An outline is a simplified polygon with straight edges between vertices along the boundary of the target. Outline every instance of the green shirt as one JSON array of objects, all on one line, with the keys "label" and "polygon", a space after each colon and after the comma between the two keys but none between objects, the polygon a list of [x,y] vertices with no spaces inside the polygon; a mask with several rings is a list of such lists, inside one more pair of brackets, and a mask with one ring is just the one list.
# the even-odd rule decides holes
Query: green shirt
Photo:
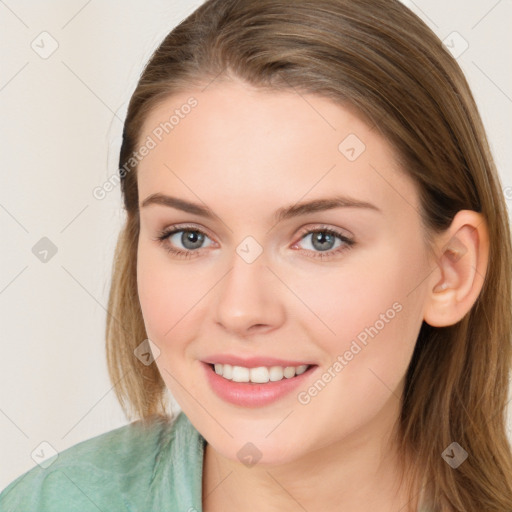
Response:
[{"label": "green shirt", "polygon": [[[172,421],[161,419],[148,424],[138,421],[80,443],[60,453],[53,463],[46,468],[37,466],[14,481],[0,494],[0,512],[202,512],[202,481],[203,459],[206,441],[190,422],[186,415],[182,412]],[[428,508],[419,507],[419,512],[427,511]]]},{"label": "green shirt", "polygon": [[60,453],[54,462],[45,469],[38,465],[14,481],[0,494],[0,512],[125,512],[202,512],[202,471],[205,440],[193,426],[184,414],[180,412],[173,422],[164,419],[155,421],[146,426],[138,421],[80,443]]}]

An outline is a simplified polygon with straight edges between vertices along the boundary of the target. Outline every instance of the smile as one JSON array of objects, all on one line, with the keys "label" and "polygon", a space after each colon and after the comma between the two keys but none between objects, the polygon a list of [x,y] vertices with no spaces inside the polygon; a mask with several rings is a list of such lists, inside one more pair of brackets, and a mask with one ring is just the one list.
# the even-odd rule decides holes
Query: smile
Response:
[{"label": "smile", "polygon": [[264,366],[252,368],[217,363],[213,365],[215,373],[227,380],[240,383],[248,382],[259,383],[275,382],[292,378],[303,373],[307,370],[309,365],[289,366],[276,366],[266,367]]},{"label": "smile", "polygon": [[222,400],[237,406],[253,408],[266,406],[283,399],[297,389],[307,386],[306,382],[313,378],[319,368],[317,364],[303,364],[295,366],[279,366],[275,365],[247,367],[225,363],[210,363],[202,362],[207,383],[212,391]]}]

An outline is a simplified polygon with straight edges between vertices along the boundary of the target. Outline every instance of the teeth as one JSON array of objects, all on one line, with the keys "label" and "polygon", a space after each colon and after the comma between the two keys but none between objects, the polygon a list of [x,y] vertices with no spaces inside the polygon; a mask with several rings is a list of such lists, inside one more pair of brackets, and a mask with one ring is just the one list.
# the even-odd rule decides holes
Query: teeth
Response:
[{"label": "teeth", "polygon": [[284,377],[289,378],[295,377],[296,371],[295,367],[285,367],[283,371],[283,373]]},{"label": "teeth", "polygon": [[232,369],[232,380],[236,382],[249,382],[250,375],[250,371],[248,368],[237,366],[233,366]]},{"label": "teeth", "polygon": [[231,380],[233,376],[233,367],[229,365],[225,365],[225,367],[224,369],[222,364],[219,364],[219,365],[221,369],[219,374],[225,376],[225,378]]},{"label": "teeth", "polygon": [[284,375],[284,371],[283,367],[276,366],[272,366],[274,367],[271,367],[269,373],[270,381],[279,381],[283,379]]},{"label": "teeth", "polygon": [[299,375],[305,372],[308,367],[308,365],[300,365],[302,366],[298,366],[296,370],[296,374]]},{"label": "teeth", "polygon": [[227,379],[236,382],[244,382],[263,383],[279,381],[284,378],[288,379],[301,374],[307,370],[308,365],[302,365],[295,367],[291,366],[287,367],[278,366],[249,368],[238,366],[234,366],[227,364],[216,363],[214,366],[215,373]]},{"label": "teeth", "polygon": [[251,368],[249,373],[250,377],[250,381],[256,383],[267,383],[269,380],[269,370],[265,367],[260,367],[256,368]]}]

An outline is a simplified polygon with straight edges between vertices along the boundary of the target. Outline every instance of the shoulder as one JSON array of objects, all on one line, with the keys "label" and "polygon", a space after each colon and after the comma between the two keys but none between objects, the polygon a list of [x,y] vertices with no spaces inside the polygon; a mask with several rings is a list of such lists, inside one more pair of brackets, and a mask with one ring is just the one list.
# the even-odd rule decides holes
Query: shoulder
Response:
[{"label": "shoulder", "polygon": [[37,466],[15,480],[0,495],[0,512],[28,510],[32,512],[45,511],[57,512],[61,510],[86,512],[90,510],[128,511],[143,510],[157,501],[171,498],[175,480],[186,480],[199,475],[198,465],[202,467],[202,456],[203,440],[184,414],[180,413],[173,421],[166,418],[155,418],[146,422],[138,421],[80,443],[60,453],[47,467]]}]

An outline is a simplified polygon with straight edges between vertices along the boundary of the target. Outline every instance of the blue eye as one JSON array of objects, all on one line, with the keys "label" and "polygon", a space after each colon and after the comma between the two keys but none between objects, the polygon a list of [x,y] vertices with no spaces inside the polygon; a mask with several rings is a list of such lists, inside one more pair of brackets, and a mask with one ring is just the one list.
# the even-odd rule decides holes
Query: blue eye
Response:
[{"label": "blue eye", "polygon": [[325,251],[333,249],[339,246],[342,242],[339,236],[333,234],[326,231],[314,231],[316,232],[311,232],[303,237],[302,240],[310,239],[310,245],[314,250]]},{"label": "blue eye", "polygon": [[[160,233],[157,239],[163,245],[164,245],[168,252],[178,256],[189,257],[200,248],[201,250],[205,239],[211,240],[204,232],[196,228],[190,228],[183,227],[179,228],[171,228]],[[180,248],[178,244],[181,244],[183,248]]]},{"label": "blue eye", "polygon": [[[328,258],[339,254],[351,248],[355,243],[353,240],[345,236],[341,233],[331,228],[318,227],[317,229],[305,231],[300,241],[309,240],[309,246],[312,248],[304,249],[307,252],[312,253],[311,256],[318,258]],[[298,245],[299,242],[293,245],[294,247]]]},{"label": "blue eye", "polygon": [[183,230],[179,230],[168,236],[169,239],[175,246],[178,241],[186,250],[193,250],[201,248],[202,245],[207,237],[205,234],[199,231]]},{"label": "blue eye", "polygon": [[[168,252],[178,257],[190,258],[199,254],[201,249],[214,245],[214,242],[201,230],[192,226],[181,226],[177,227],[171,227],[161,232],[155,240],[160,242]],[[355,244],[354,240],[348,238],[341,233],[331,228],[323,227],[303,231],[300,241],[294,244],[292,248],[297,247],[299,243],[309,239],[309,243],[310,248],[303,248],[300,250],[310,257],[323,259],[333,257],[349,249]],[[203,245],[206,241],[210,241],[209,245]]]}]

